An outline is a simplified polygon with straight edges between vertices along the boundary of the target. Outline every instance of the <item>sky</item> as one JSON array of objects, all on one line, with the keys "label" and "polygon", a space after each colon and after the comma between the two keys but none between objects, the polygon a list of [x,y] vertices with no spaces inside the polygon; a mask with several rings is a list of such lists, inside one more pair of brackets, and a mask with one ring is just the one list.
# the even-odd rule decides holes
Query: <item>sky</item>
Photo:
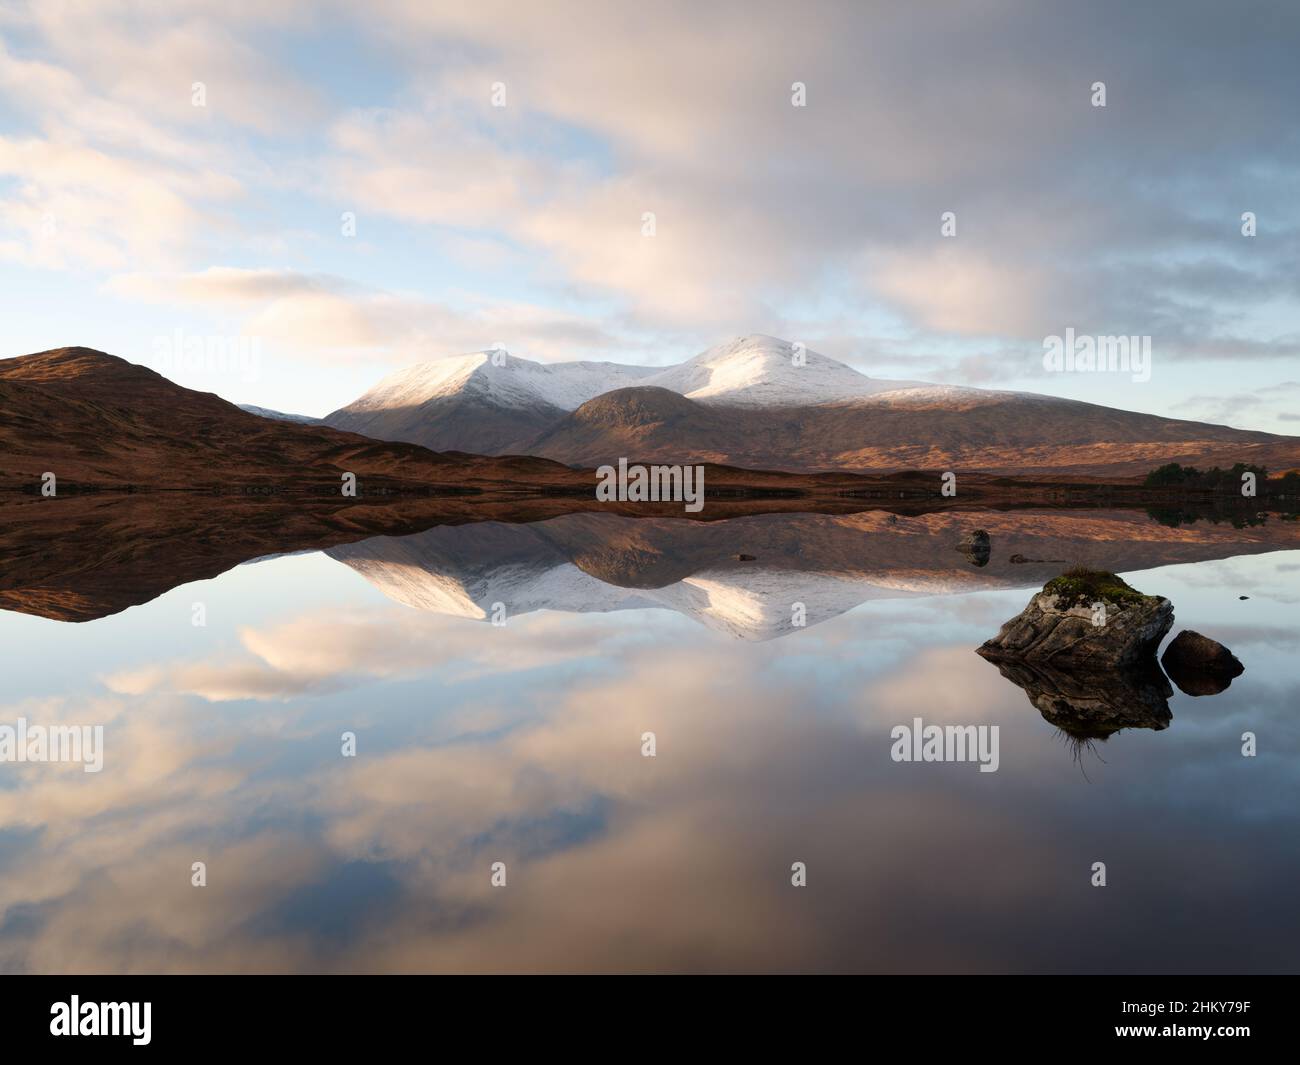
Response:
[{"label": "sky", "polygon": [[[418,361],[500,346],[524,358],[672,364],[744,333],[779,335],[878,376],[1033,391],[1248,428],[1300,434],[1300,62],[1300,8],[1293,3],[877,3],[395,2],[0,2],[0,356],[79,344],[108,351],[230,400],[319,416],[349,402],[389,372]],[[1151,376],[1050,371],[1042,364],[1046,340],[1075,335],[1151,337]]]}]

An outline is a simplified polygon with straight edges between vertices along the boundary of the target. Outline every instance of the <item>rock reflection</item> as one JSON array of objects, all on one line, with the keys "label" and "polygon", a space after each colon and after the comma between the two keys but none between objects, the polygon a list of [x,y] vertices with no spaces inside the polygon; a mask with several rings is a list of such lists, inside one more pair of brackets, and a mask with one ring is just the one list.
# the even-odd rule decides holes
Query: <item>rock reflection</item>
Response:
[{"label": "rock reflection", "polygon": [[1073,671],[1055,668],[1048,664],[1011,660],[993,662],[1005,678],[1023,690],[1031,703],[1045,719],[1072,740],[1081,743],[1106,740],[1117,732],[1134,728],[1162,730],[1168,727],[1173,717],[1167,701],[1174,692],[1168,680],[1154,662],[1112,671]]}]

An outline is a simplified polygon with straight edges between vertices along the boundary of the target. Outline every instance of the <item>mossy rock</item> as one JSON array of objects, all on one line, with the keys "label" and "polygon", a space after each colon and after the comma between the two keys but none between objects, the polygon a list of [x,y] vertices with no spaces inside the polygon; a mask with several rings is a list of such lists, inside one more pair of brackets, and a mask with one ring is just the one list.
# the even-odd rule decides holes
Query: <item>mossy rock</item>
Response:
[{"label": "mossy rock", "polygon": [[[1076,567],[1049,581],[1018,616],[1005,623],[997,635],[979,648],[980,655],[997,660],[1010,658],[1049,663],[1065,669],[1102,670],[1130,666],[1145,662],[1154,666],[1154,651],[1173,623],[1173,607],[1167,598],[1140,594],[1113,573]],[[1097,612],[1096,603],[1105,604],[1106,610]]]},{"label": "mossy rock", "polygon": [[1127,584],[1124,580],[1113,573],[1077,566],[1047,582],[1043,588],[1043,593],[1057,596],[1058,607],[1063,608],[1090,604],[1100,601],[1119,606],[1142,603],[1157,598],[1140,593]]}]

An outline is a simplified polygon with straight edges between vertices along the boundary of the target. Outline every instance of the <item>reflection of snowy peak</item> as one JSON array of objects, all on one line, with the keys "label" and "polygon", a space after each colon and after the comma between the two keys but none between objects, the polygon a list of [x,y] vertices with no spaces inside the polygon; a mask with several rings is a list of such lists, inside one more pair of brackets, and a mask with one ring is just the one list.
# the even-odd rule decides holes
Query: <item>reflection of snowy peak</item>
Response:
[{"label": "reflection of snowy peak", "polygon": [[714,630],[725,632],[739,639],[760,641],[786,635],[799,628],[814,625],[842,614],[873,598],[893,598],[865,579],[760,568],[751,565],[747,568],[718,571],[704,571],[653,593],[658,604],[691,617]]},{"label": "reflection of snowy peak", "polygon": [[[1072,564],[1103,565],[1120,572],[1277,549],[1267,537],[1247,544],[1239,529],[1206,529],[1198,540],[1132,512],[1037,512],[1029,523],[1023,514],[940,512],[910,517],[877,511],[849,515],[771,514],[708,522],[581,513],[525,525],[492,522],[438,527],[406,537],[381,537],[329,549],[328,555],[350,566],[390,598],[414,608],[479,620],[489,620],[497,602],[509,617],[543,609],[576,613],[655,608],[673,610],[713,629],[745,640],[767,640],[825,621],[872,600],[955,594],[987,589],[1037,587]],[[955,547],[977,524],[991,534],[992,556],[979,563]]]},{"label": "reflection of snowy peak", "polygon": [[[481,620],[489,619],[498,602],[510,616],[546,609],[574,613],[655,608],[674,610],[741,639],[764,640],[796,629],[796,615],[806,624],[816,624],[882,594],[860,575],[815,573],[738,562],[726,556],[726,545],[705,526],[679,520],[650,525],[635,519],[601,515],[575,515],[531,525],[511,525],[491,522],[461,526],[440,526],[414,536],[377,538],[330,549],[327,554],[354,569],[393,600],[418,609]],[[700,569],[676,564],[673,540],[696,539],[684,554],[700,547],[699,532],[706,538]],[[664,584],[652,587],[620,585],[616,579],[637,583],[654,570],[653,555],[670,555]],[[594,575],[580,566],[600,567],[614,561],[618,574]],[[643,570],[618,568],[623,556],[644,564]],[[638,541],[647,531],[663,539],[652,548]]]},{"label": "reflection of snowy peak", "polygon": [[[410,536],[377,538],[330,549],[327,554],[354,569],[391,599],[414,608],[479,620],[488,619],[499,602],[508,617],[544,609],[575,613],[654,608],[673,610],[740,639],[765,640],[835,617],[869,600],[962,591],[1010,583],[1002,576],[975,573],[946,543],[938,554],[933,535],[920,526],[909,536],[890,535],[908,558],[920,554],[925,560],[916,566],[898,568],[897,550],[889,560],[870,550],[870,528],[886,524],[885,516],[766,515],[707,524],[675,519],[636,519],[603,514],[576,514],[529,525],[495,523],[438,527]],[[750,562],[736,559],[738,545],[761,556]]]},{"label": "reflection of snowy peak", "polygon": [[470,526],[442,526],[408,537],[381,537],[331,549],[326,553],[357,571],[391,599],[417,609],[481,620],[490,618],[495,603],[503,604],[509,616],[541,609],[556,609],[572,612],[600,611],[655,606],[652,602],[583,572],[536,531],[536,527],[489,522]]}]

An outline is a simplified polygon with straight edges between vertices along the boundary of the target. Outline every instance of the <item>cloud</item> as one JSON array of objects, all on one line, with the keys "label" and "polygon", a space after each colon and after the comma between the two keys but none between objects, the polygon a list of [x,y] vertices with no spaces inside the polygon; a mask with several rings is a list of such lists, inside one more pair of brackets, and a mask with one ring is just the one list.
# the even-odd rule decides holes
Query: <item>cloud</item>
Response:
[{"label": "cloud", "polygon": [[[625,4],[520,10],[481,6],[467,12],[397,2],[384,7],[412,52],[441,49],[455,57],[422,82],[412,107],[351,120],[336,166],[370,209],[441,225],[457,214],[536,247],[576,284],[617,295],[646,318],[708,328],[814,298],[827,279],[868,261],[855,297],[890,309],[929,333],[1037,339],[1070,325],[1090,332],[1156,334],[1171,358],[1241,350],[1267,355],[1275,338],[1255,312],[1282,288],[1297,296],[1283,263],[1298,214],[1285,188],[1300,166],[1294,140],[1255,133],[1288,126],[1279,87],[1300,88],[1281,42],[1255,38],[1249,58],[1225,62],[1219,13],[1194,4],[1175,42],[1154,14],[1112,4],[1098,17],[1004,5],[977,16],[963,5],[937,5],[902,19],[856,5],[823,2],[798,15],[771,4],[680,8],[679,18],[652,17]],[[601,140],[605,166],[560,165],[547,141],[570,128]],[[1239,214],[1258,203],[1281,239],[1250,244],[1238,232]],[[948,208],[958,214],[958,236],[948,243],[939,236],[939,213]],[[1090,106],[1090,85],[1110,77],[1108,108]],[[489,107],[489,86],[499,79],[509,91],[507,108]],[[808,107],[790,107],[791,81],[808,84]],[[657,237],[639,237],[643,211],[656,212]],[[1202,51],[1218,56],[1213,73],[1191,60]],[[366,173],[385,175],[382,187],[366,186]]]},{"label": "cloud", "polygon": [[[32,114],[44,114],[48,122],[68,122],[76,117],[67,105],[84,95],[98,108],[110,108],[203,138],[208,125],[243,127],[261,133],[286,133],[323,117],[323,102],[317,90],[297,79],[259,43],[259,35],[275,30],[306,30],[312,17],[310,6],[300,3],[220,6],[190,0],[154,10],[121,0],[90,4],[58,0],[19,5],[9,18],[32,45],[48,53],[49,62],[28,64],[44,70],[43,85],[58,84],[64,91],[56,97],[34,93],[24,99]],[[199,81],[206,89],[203,106],[195,107],[192,86]],[[74,72],[80,93],[67,72]]]},{"label": "cloud", "polygon": [[[11,187],[0,194],[0,256],[29,266],[83,272],[147,267],[175,268],[223,229],[237,228],[233,205],[251,182],[268,183],[267,163],[256,158],[242,138],[246,134],[283,136],[322,120],[322,104],[315,89],[292,78],[274,58],[239,36],[250,27],[251,10],[226,25],[201,4],[188,3],[150,11],[128,3],[87,4],[57,2],[15,6],[4,15],[10,34],[0,45],[0,97],[20,119],[0,140],[0,175]],[[277,13],[263,12],[260,27],[285,21],[291,10],[286,5]],[[195,106],[195,85],[202,85],[202,106]]]},{"label": "cloud", "polygon": [[1043,288],[1040,275],[950,244],[927,255],[910,258],[889,257],[873,278],[873,288],[933,332],[986,336],[1008,333],[1023,335],[1039,323],[1037,312]]},{"label": "cloud", "polygon": [[32,266],[84,270],[121,268],[128,263],[175,263],[177,243],[197,237],[205,219],[195,202],[226,200],[238,192],[237,182],[225,175],[116,158],[84,145],[37,138],[20,139],[0,137],[0,176],[13,178],[15,191],[0,200],[0,211],[10,236],[0,243],[4,256]]},{"label": "cloud", "polygon": [[1285,422],[1298,420],[1289,408],[1294,404],[1286,382],[1276,386],[1245,392],[1230,392],[1219,394],[1194,394],[1173,404],[1169,410],[1178,416],[1215,423],[1258,426],[1267,424],[1268,419]]},{"label": "cloud", "polygon": [[[1300,356],[1296,184],[1300,153],[1287,106],[1300,92],[1292,45],[1300,36],[1300,15],[1283,4],[1256,4],[1240,17],[1202,1],[1178,5],[1179,34],[1168,35],[1168,7],[1105,2],[1090,12],[1006,2],[978,12],[957,1],[903,13],[826,0],[798,12],[778,3],[667,4],[654,14],[631,2],[446,6],[383,0],[362,15],[335,3],[322,38],[315,10],[299,4],[215,8],[196,1],[154,10],[132,4],[19,6],[6,14],[9,41],[0,55],[0,92],[22,118],[0,141],[0,257],[50,269],[173,276],[178,292],[311,359],[399,361],[503,344],[543,358],[610,356],[657,362],[751,330],[841,339],[823,350],[875,366],[884,356],[977,383],[1010,377],[999,356],[1064,331],[1151,336],[1159,361],[1263,363]],[[358,213],[368,245],[341,252],[320,239],[345,209]],[[466,276],[432,294],[403,288],[412,263],[433,259],[438,278]],[[324,63],[338,36],[350,36],[345,65]],[[208,107],[191,106],[191,82],[205,82]],[[1108,84],[1107,107],[1090,106],[1095,80]],[[1257,214],[1258,237],[1241,236],[1240,216]],[[956,213],[956,236],[939,234],[943,211]],[[807,107],[791,106],[794,82],[807,86]],[[491,106],[495,83],[504,85],[506,107]]]},{"label": "cloud", "polygon": [[180,303],[232,311],[241,316],[240,332],[277,344],[301,357],[339,361],[364,359],[408,361],[486,349],[499,342],[517,354],[545,360],[570,359],[609,354],[626,346],[600,320],[535,304],[465,298],[455,306],[420,296],[367,288],[341,277],[279,269],[214,268],[187,274],[119,274],[107,281],[106,289],[115,295],[173,307]]}]

